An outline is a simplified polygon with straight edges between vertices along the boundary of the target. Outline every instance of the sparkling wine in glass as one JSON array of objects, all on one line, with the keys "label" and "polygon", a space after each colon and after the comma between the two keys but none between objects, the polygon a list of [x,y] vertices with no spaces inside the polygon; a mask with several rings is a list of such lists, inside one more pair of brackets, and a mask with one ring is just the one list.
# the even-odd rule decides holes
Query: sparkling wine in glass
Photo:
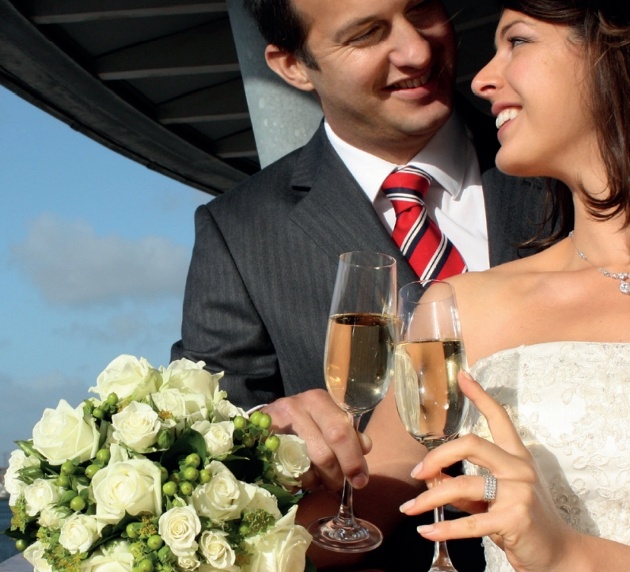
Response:
[{"label": "sparkling wine in glass", "polygon": [[[393,378],[395,366],[396,304],[397,288],[395,259],[384,254],[366,251],[343,253],[340,257],[329,318],[324,359],[324,373],[328,391],[335,403],[347,413],[357,431],[363,414],[374,409],[384,396]],[[341,503],[337,514],[314,521],[308,528],[313,537],[313,542],[321,547],[338,552],[366,552],[382,544],[382,533],[375,525],[354,516],[351,485],[346,479],[343,486]]]},{"label": "sparkling wine in glass", "polygon": [[[407,284],[400,289],[398,300],[399,329],[396,353],[396,375],[394,385],[397,408],[402,422],[409,433],[430,450],[456,437],[460,430],[467,411],[468,401],[461,391],[457,381],[458,373],[467,367],[454,291],[451,285],[444,281],[431,280]],[[438,541],[435,545],[433,564],[428,572],[457,572],[449,557],[446,542]],[[444,520],[443,506],[434,509],[434,517],[437,522]]]}]

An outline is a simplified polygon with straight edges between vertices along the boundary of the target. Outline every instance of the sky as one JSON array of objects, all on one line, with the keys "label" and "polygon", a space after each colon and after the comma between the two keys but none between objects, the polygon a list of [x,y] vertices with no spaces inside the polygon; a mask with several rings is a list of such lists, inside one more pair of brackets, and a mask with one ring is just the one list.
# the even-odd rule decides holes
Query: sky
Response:
[{"label": "sky", "polygon": [[100,145],[0,86],[0,466],[5,466],[16,440],[32,438],[32,429],[47,407],[55,408],[61,398],[76,406],[93,395],[88,391],[101,371],[121,353],[144,357],[155,367],[169,364],[171,344],[180,338],[181,311],[185,279],[194,239],[194,212],[197,206],[211,200],[211,196],[159,174]]}]

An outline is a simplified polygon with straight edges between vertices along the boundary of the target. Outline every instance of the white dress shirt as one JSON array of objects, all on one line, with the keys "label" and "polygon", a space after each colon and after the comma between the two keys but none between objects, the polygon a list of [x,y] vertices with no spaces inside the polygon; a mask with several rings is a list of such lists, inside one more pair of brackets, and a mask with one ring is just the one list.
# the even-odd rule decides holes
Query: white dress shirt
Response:
[{"label": "white dress shirt", "polygon": [[[489,266],[488,240],[484,201],[477,156],[469,134],[461,119],[454,114],[425,147],[408,163],[416,165],[429,174],[433,180],[425,196],[425,202],[428,214],[457,248],[463,257],[470,271],[486,270]],[[348,144],[337,136],[325,121],[326,132],[332,145],[370,200],[383,223],[392,232],[396,218],[391,202],[380,190],[383,180],[398,166]]]}]

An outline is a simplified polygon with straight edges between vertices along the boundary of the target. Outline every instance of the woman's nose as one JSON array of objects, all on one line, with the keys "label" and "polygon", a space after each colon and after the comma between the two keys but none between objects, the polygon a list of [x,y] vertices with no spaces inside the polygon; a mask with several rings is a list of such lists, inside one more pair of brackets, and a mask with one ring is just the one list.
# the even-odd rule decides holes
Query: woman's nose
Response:
[{"label": "woman's nose", "polygon": [[499,83],[499,77],[497,72],[496,57],[495,57],[478,72],[473,79],[471,84],[471,88],[474,94],[479,97],[485,99],[489,99],[495,93]]}]

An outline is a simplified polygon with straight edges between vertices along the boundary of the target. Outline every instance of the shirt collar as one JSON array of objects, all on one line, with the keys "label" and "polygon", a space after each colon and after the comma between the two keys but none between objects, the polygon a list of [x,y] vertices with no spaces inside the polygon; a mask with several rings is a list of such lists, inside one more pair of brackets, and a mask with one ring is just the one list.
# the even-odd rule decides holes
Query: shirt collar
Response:
[{"label": "shirt collar", "polygon": [[[461,192],[467,166],[463,158],[468,156],[467,146],[471,144],[464,124],[454,112],[446,123],[429,142],[410,162],[426,171],[441,186],[456,199]],[[396,168],[395,164],[375,156],[349,144],[335,134],[329,124],[325,121],[326,133],[333,147],[371,201],[374,201],[386,176]]]}]

